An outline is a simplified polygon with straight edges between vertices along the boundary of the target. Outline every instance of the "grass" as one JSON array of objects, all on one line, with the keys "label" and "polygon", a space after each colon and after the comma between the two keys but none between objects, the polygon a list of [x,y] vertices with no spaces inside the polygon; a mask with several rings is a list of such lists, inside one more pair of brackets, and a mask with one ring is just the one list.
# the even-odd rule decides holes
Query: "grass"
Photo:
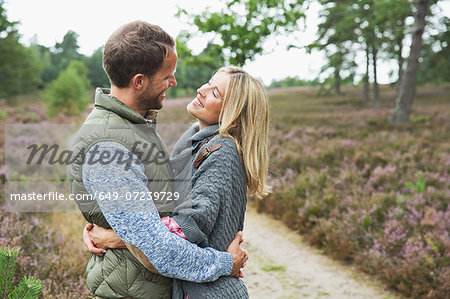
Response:
[{"label": "grass", "polygon": [[281,265],[266,265],[260,268],[262,269],[262,270],[267,272],[276,271],[286,271],[285,266]]}]

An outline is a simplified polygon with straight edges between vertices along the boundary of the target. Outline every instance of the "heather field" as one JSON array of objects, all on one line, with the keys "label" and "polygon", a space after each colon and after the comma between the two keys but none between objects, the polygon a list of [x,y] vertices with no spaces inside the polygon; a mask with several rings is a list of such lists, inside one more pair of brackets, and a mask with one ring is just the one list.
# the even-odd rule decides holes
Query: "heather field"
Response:
[{"label": "heather field", "polygon": [[[316,89],[309,87],[270,90],[272,127],[271,134],[271,180],[274,187],[274,193],[262,200],[251,199],[250,203],[260,212],[281,220],[291,229],[298,232],[312,244],[318,246],[327,254],[341,261],[356,264],[364,271],[380,278],[388,285],[408,297],[417,298],[450,298],[450,207],[450,85],[431,86],[419,86],[409,125],[395,126],[388,122],[388,116],[394,105],[395,89],[388,86],[381,87],[382,109],[374,109],[372,103],[362,103],[360,87],[345,87],[341,96],[316,97]],[[41,279],[45,285],[43,298],[89,298],[89,293],[85,287],[84,270],[88,255],[84,251],[80,235],[85,222],[79,213],[5,213],[2,208],[0,212],[0,246],[20,247],[18,275],[29,274]],[[74,123],[81,122],[83,117],[59,117],[48,120],[44,106],[35,100],[40,94],[18,98],[16,106],[0,102],[0,159],[5,156],[4,133],[6,123],[36,123],[41,122]],[[159,117],[159,123],[178,123],[193,121],[186,114],[184,108],[186,100],[168,100]],[[4,202],[5,168],[2,161],[0,170],[1,206]]]},{"label": "heather field", "polygon": [[388,123],[389,114],[394,104],[394,88],[383,87],[383,109],[373,109],[370,104],[362,104],[360,97],[361,90],[354,88],[345,89],[341,97],[315,98],[313,89],[298,89],[271,91],[272,115],[273,127],[271,136],[271,174],[275,192],[266,199],[253,201],[259,211],[272,215],[303,235],[313,244],[321,247],[328,254],[338,259],[357,263],[364,270],[380,277],[390,286],[408,296],[416,298],[448,298],[450,294],[450,242],[449,238],[450,224],[450,87],[423,86],[418,89],[410,124],[396,127]]}]

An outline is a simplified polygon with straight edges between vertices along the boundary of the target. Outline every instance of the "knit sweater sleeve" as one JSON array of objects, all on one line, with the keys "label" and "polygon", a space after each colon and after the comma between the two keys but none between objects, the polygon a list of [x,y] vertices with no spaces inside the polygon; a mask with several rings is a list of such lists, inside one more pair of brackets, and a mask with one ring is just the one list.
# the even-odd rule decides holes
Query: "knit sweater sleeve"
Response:
[{"label": "knit sweater sleeve", "polygon": [[[97,195],[96,199],[107,221],[122,240],[136,246],[143,251],[155,268],[164,276],[197,282],[215,281],[218,277],[229,275],[233,264],[233,259],[230,253],[217,251],[211,248],[201,248],[171,233],[161,221],[154,204],[151,200],[130,200],[130,194],[148,194],[147,179],[143,165],[129,150],[119,143],[107,141],[97,143],[96,153],[121,151],[133,157],[133,163],[128,164],[129,168],[125,169],[123,164],[113,161],[109,163],[85,163],[82,168],[83,183],[91,195]],[[87,160],[96,154],[91,149],[87,155]]]},{"label": "knit sweater sleeve", "polygon": [[[237,178],[239,170],[243,169],[242,163],[236,147],[233,141],[228,138],[221,138],[213,143],[221,143],[222,147],[218,150],[211,153],[202,163],[196,171],[193,177],[191,208],[186,208],[176,209],[173,214],[172,218],[178,223],[189,241],[195,242],[201,246],[207,246],[208,242],[207,237],[213,229],[222,205],[226,197],[233,196],[233,191],[243,187]],[[203,235],[206,240],[201,239]]]}]

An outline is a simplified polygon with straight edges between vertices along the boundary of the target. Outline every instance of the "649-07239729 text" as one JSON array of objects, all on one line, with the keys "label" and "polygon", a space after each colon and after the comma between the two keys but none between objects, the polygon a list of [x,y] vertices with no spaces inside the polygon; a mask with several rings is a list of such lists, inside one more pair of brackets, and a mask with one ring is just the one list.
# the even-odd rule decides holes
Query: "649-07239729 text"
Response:
[{"label": "649-07239729 text", "polygon": [[164,201],[162,200],[168,201],[175,200],[175,201],[179,199],[179,192],[127,192],[124,194],[117,192],[96,192],[93,194],[69,194],[67,197],[64,193],[49,191],[51,192],[41,193],[34,192],[26,193],[10,193],[10,201],[47,201],[82,200],[94,200],[92,199],[101,200],[137,200],[144,201],[142,200]]}]

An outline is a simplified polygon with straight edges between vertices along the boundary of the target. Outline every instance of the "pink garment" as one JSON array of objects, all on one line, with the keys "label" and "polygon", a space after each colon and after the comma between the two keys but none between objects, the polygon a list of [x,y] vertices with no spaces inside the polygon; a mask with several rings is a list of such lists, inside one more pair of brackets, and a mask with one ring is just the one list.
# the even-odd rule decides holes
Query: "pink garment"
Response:
[{"label": "pink garment", "polygon": [[161,220],[169,229],[170,231],[171,232],[182,238],[187,239],[181,228],[175,220],[167,216],[168,217],[162,217]]}]

